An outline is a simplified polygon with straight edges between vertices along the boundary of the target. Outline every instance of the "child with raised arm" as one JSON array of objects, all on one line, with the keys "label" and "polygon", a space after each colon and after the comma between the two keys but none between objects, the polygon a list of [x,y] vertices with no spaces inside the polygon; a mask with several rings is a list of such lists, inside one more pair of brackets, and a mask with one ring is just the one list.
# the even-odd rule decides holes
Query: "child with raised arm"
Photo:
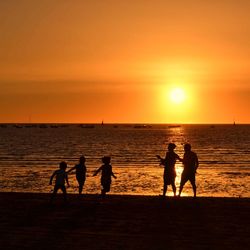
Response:
[{"label": "child with raised arm", "polygon": [[116,177],[112,171],[112,166],[110,165],[111,157],[107,156],[104,156],[102,159],[103,164],[98,170],[94,171],[96,172],[92,175],[95,176],[101,171],[101,184],[103,188],[101,192],[102,197],[105,197],[106,193],[110,191],[111,181],[111,177],[113,176],[116,180]]},{"label": "child with raised arm", "polygon": [[54,172],[51,177],[50,180],[49,184],[52,185],[53,178],[56,177],[54,188],[51,198],[51,203],[52,201],[56,195],[59,189],[61,189],[63,193],[64,200],[66,203],[67,199],[67,194],[65,184],[65,180],[66,180],[68,187],[69,185],[68,178],[66,173],[67,163],[63,161],[59,165],[59,169]]}]

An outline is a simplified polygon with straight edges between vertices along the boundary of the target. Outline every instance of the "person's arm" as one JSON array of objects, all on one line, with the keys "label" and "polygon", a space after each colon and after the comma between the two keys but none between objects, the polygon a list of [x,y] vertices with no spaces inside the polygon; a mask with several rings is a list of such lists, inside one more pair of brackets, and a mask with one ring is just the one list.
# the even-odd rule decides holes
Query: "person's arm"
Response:
[{"label": "person's arm", "polygon": [[68,177],[67,173],[65,173],[65,178],[68,188],[70,185],[69,184]]},{"label": "person's arm", "polygon": [[93,176],[95,176],[101,171],[102,167],[102,166],[94,172]]},{"label": "person's arm", "polygon": [[160,155],[156,155],[156,156],[159,160],[163,160],[162,159]]},{"label": "person's arm", "polygon": [[112,171],[111,174],[115,179],[117,178]]},{"label": "person's arm", "polygon": [[165,158],[164,160],[161,156],[157,155],[156,156],[160,161],[160,165],[165,165]]},{"label": "person's arm", "polygon": [[50,180],[49,185],[52,185],[52,182],[54,177],[56,173],[57,172],[54,172],[51,177]]},{"label": "person's arm", "polygon": [[180,155],[176,154],[176,158],[181,162],[183,162],[183,159],[178,156]]},{"label": "person's arm", "polygon": [[75,166],[71,168],[65,173],[69,173],[76,169],[76,166]]},{"label": "person's arm", "polygon": [[196,170],[197,170],[199,166],[199,162],[197,154],[195,154],[195,158],[196,166]]}]

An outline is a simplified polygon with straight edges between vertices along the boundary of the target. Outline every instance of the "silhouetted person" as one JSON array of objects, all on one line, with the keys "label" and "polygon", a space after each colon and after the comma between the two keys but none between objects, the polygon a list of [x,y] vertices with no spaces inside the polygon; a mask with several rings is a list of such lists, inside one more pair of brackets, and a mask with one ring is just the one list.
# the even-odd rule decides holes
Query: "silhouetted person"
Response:
[{"label": "silhouetted person", "polygon": [[183,164],[184,168],[181,177],[181,181],[180,185],[179,196],[181,195],[182,190],[184,186],[187,181],[190,181],[193,189],[194,197],[196,197],[196,184],[195,177],[196,171],[199,165],[197,154],[192,151],[191,150],[191,145],[189,144],[185,144],[184,146],[184,150],[185,152],[183,158]]},{"label": "silhouetted person", "polygon": [[113,176],[116,180],[116,177],[112,171],[112,166],[110,164],[111,157],[107,156],[104,156],[102,159],[103,164],[98,170],[94,171],[96,172],[92,175],[95,176],[101,171],[101,184],[103,188],[102,189],[101,193],[103,197],[107,194],[106,193],[110,191],[111,181],[111,177]]},{"label": "silhouetted person", "polygon": [[54,172],[51,177],[50,180],[49,184],[52,185],[53,178],[56,177],[54,189],[51,198],[51,203],[57,193],[59,189],[61,189],[63,193],[64,200],[66,203],[67,199],[67,195],[66,191],[65,182],[66,180],[68,187],[69,185],[67,174],[65,170],[66,170],[67,166],[66,162],[61,162],[59,165],[59,169]]},{"label": "silhouetted person", "polygon": [[175,165],[177,159],[180,160],[181,160],[179,156],[174,152],[174,150],[176,146],[174,143],[169,143],[168,146],[168,150],[166,153],[165,159],[161,158],[158,154],[156,158],[160,159],[160,164],[163,165],[164,165],[164,170],[163,179],[164,183],[163,188],[163,196],[165,196],[167,191],[167,186],[170,185],[171,185],[173,190],[174,196],[176,196],[176,189],[175,180],[176,176]]},{"label": "silhouetted person", "polygon": [[86,179],[86,169],[85,162],[86,160],[84,156],[81,156],[79,160],[79,164],[76,165],[70,169],[69,170],[67,173],[69,173],[74,170],[76,170],[75,172],[77,181],[79,186],[79,194],[81,194],[83,189],[84,184]]}]

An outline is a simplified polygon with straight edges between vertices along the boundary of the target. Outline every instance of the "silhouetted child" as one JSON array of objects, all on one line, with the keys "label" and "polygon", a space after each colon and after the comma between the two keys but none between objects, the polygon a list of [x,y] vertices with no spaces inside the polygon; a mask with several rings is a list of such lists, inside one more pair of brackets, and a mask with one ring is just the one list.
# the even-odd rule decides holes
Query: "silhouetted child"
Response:
[{"label": "silhouetted child", "polygon": [[98,170],[94,171],[96,172],[92,175],[95,176],[101,171],[102,171],[101,178],[101,184],[103,188],[101,192],[101,193],[103,197],[107,194],[106,193],[110,191],[111,181],[111,177],[113,176],[116,180],[116,177],[112,171],[112,166],[110,164],[111,157],[107,156],[105,156],[102,158],[102,162],[104,163]]},{"label": "silhouetted child", "polygon": [[174,143],[169,143],[168,146],[168,150],[164,159],[162,158],[158,155],[156,155],[159,160],[160,158],[160,165],[164,165],[164,170],[163,179],[164,183],[163,188],[163,196],[165,196],[167,191],[167,186],[170,185],[171,185],[173,190],[174,196],[176,196],[176,188],[175,181],[176,175],[175,164],[177,159],[180,160],[181,160],[179,156],[174,152],[174,150],[176,146]]},{"label": "silhouetted child", "polygon": [[81,194],[83,189],[84,184],[86,179],[86,169],[85,162],[86,160],[84,156],[81,156],[79,160],[79,164],[76,165],[67,171],[67,173],[69,173],[74,170],[76,170],[76,177],[79,187],[79,194]]},{"label": "silhouetted child", "polygon": [[50,180],[49,184],[52,185],[53,178],[56,177],[54,189],[51,198],[51,203],[52,201],[56,195],[58,190],[61,189],[63,193],[64,200],[66,203],[67,199],[67,194],[65,184],[65,180],[66,180],[68,187],[69,185],[67,174],[65,170],[66,170],[67,166],[66,162],[61,162],[59,165],[59,169],[54,172],[51,177]]},{"label": "silhouetted child", "polygon": [[184,145],[184,150],[185,152],[183,158],[183,164],[184,168],[181,177],[181,181],[180,185],[179,196],[181,195],[182,190],[184,186],[187,181],[190,181],[193,189],[194,197],[196,197],[196,184],[195,177],[196,171],[199,165],[197,154],[192,151],[191,150],[191,145],[187,143],[187,144]]}]

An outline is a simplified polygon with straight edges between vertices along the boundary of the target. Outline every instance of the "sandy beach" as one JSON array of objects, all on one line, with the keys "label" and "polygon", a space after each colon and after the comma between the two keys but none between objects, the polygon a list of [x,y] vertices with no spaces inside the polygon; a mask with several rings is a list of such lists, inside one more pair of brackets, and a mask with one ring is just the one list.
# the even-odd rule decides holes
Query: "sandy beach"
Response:
[{"label": "sandy beach", "polygon": [[250,232],[249,227],[250,215],[249,211],[250,205],[250,199],[245,198],[208,198],[204,197],[194,200],[190,197],[175,199],[170,197],[165,199],[155,196],[132,196],[110,195],[104,200],[96,195],[84,195],[80,197],[76,195],[69,195],[69,204],[63,205],[62,196],[58,196],[53,205],[49,205],[49,194],[25,193],[0,193],[1,235],[0,245],[2,249],[250,249]]}]

